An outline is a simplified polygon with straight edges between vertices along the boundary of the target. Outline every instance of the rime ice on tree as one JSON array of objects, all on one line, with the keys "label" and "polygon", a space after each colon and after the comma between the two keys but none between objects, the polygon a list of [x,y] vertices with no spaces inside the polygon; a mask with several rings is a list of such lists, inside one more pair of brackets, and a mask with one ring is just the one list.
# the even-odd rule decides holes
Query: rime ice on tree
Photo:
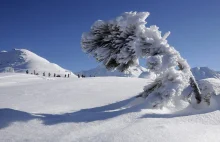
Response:
[{"label": "rime ice on tree", "polygon": [[168,44],[166,38],[169,36],[170,32],[168,32],[162,37],[158,27],[154,25],[149,27],[145,26],[146,22],[146,18],[149,16],[149,12],[127,12],[113,20],[109,21],[104,21],[100,20],[96,21],[92,27],[91,26],[91,31],[82,35],[81,44],[83,51],[93,56],[98,62],[102,62],[108,69],[117,69],[120,71],[125,71],[129,66],[138,65],[138,58],[147,58],[147,65],[151,72],[153,72],[158,76],[153,83],[146,86],[145,85],[144,92],[139,95],[139,96],[147,99],[148,103],[150,103],[152,107],[160,107],[167,106],[169,107],[178,106],[184,99],[183,91],[189,86],[191,86],[191,92],[195,97],[198,104],[202,100],[200,91],[196,82],[190,70],[190,66],[188,64],[173,47]]}]

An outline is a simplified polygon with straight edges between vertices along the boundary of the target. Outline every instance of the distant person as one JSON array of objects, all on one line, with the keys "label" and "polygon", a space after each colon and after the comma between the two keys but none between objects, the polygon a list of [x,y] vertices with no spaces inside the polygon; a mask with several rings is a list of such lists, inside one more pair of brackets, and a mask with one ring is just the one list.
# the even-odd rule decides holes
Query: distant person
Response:
[{"label": "distant person", "polygon": [[45,76],[45,72],[44,71],[43,76]]},{"label": "distant person", "polygon": [[54,72],[54,77],[56,77],[56,74]]},{"label": "distant person", "polygon": [[30,73],[28,72],[30,71],[26,70],[26,74]]},{"label": "distant person", "polygon": [[77,75],[79,79],[80,77],[79,73],[78,75]]},{"label": "distant person", "polygon": [[70,76],[70,74],[68,74],[68,79]]},{"label": "distant person", "polygon": [[65,73],[65,77],[66,79],[66,75]]},{"label": "distant person", "polygon": [[49,72],[48,74],[49,78],[51,75]]},{"label": "distant person", "polygon": [[34,69],[34,71],[34,76],[36,73]]}]

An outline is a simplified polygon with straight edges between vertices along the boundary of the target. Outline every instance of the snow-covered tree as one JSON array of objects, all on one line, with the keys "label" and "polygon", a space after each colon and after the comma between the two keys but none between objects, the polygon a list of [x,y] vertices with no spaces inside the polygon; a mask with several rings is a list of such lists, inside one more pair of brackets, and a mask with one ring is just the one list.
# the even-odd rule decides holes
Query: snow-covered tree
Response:
[{"label": "snow-covered tree", "polygon": [[[158,107],[160,108],[164,106],[171,107],[175,107],[180,105],[187,98],[185,97],[194,96],[198,104],[202,101],[201,93],[195,80],[190,70],[190,67],[186,61],[182,58],[177,50],[173,47],[168,44],[166,40],[170,33],[170,32],[165,33],[162,37],[158,27],[154,25],[146,28],[146,19],[150,14],[147,12],[127,12],[113,20],[107,21],[97,20],[91,28],[91,31],[82,35],[81,44],[83,51],[93,56],[98,62],[102,62],[108,69],[117,69],[120,71],[126,71],[130,66],[137,65],[139,58],[146,58],[147,62],[147,65],[151,72],[154,72],[157,76],[154,82],[144,87],[144,91],[138,96],[145,98],[152,107]],[[185,89],[190,87],[191,93],[187,95],[183,93]]]}]

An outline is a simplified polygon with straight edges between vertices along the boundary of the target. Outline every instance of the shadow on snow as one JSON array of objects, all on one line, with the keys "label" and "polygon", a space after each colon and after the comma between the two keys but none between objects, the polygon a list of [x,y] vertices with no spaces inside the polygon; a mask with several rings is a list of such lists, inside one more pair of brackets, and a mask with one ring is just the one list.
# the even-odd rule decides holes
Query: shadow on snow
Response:
[{"label": "shadow on snow", "polygon": [[84,123],[91,122],[101,120],[105,120],[111,118],[116,117],[120,115],[134,111],[139,111],[139,109],[134,107],[132,109],[130,108],[122,108],[125,106],[135,98],[131,98],[126,100],[125,100],[111,104],[99,107],[84,109],[74,112],[70,113],[58,114],[34,114],[21,111],[8,108],[6,108],[0,109],[0,129],[3,128],[8,127],[11,123],[16,122],[26,122],[35,119],[41,120],[45,125],[52,125],[61,123],[76,122],[74,123],[82,122],[86,122]]},{"label": "shadow on snow", "polygon": [[[145,104],[136,105],[131,107],[126,107],[131,101],[135,99],[136,98],[132,98],[125,100],[111,104],[99,107],[84,109],[74,112],[70,113],[58,114],[34,114],[21,111],[7,108],[0,109],[0,129],[3,128],[8,127],[11,123],[16,122],[26,122],[35,119],[41,120],[42,121],[44,125],[53,125],[63,123],[68,123],[73,122],[75,123],[84,122],[84,123],[96,121],[109,119],[112,118],[125,114],[133,112],[138,112],[142,109],[145,108]],[[153,113],[145,114],[139,118],[169,118],[199,114],[209,112],[199,111],[186,111],[190,109],[186,109],[181,111],[170,114],[157,114]]]}]

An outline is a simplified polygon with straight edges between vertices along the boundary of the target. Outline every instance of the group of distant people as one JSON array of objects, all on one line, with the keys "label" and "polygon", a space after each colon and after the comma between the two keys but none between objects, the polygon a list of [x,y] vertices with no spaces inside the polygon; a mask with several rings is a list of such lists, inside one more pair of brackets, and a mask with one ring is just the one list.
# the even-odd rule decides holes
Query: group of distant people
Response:
[{"label": "group of distant people", "polygon": [[[26,74],[30,74],[39,75],[39,73],[37,73],[34,69],[34,72],[32,73],[29,72],[29,70],[26,70]],[[76,75],[79,77],[77,78],[85,78],[86,76],[82,74],[80,75],[81,74]],[[53,77],[61,77],[61,75],[59,74],[54,73],[53,76]],[[70,74],[65,74],[64,76],[65,78],[69,78],[70,76]],[[49,77],[51,77],[52,75],[49,71],[48,76]],[[42,75],[45,76],[46,76],[46,74],[44,71]],[[96,77],[91,75],[89,76],[87,77]]]},{"label": "group of distant people", "polygon": [[[61,75],[55,73],[54,72],[53,77],[61,77]],[[69,79],[70,75],[71,74],[66,74],[64,75],[65,79],[67,76]],[[39,75],[39,73],[37,73],[36,74],[35,69],[33,73],[30,73],[30,74]],[[49,71],[48,76],[49,77],[51,77],[51,73]],[[26,74],[29,74],[29,71],[30,70],[26,70]],[[46,76],[46,74],[47,73],[43,72],[43,76]]]},{"label": "group of distant people", "polygon": [[[82,74],[83,75],[78,74],[78,76],[77,74],[78,78],[85,78],[86,76]],[[91,76],[91,75],[88,77],[94,77],[96,76]]]}]

